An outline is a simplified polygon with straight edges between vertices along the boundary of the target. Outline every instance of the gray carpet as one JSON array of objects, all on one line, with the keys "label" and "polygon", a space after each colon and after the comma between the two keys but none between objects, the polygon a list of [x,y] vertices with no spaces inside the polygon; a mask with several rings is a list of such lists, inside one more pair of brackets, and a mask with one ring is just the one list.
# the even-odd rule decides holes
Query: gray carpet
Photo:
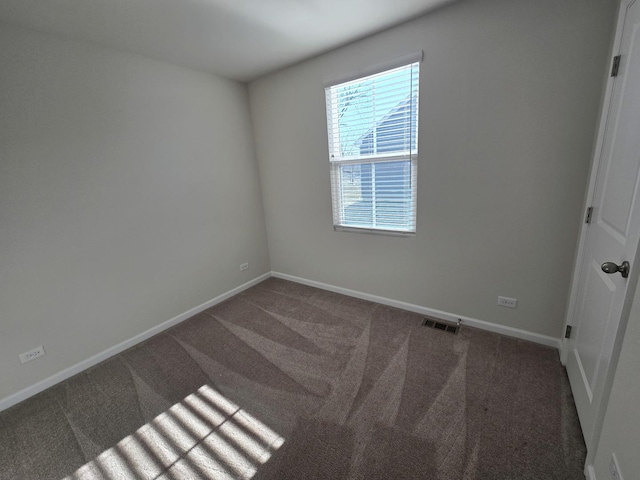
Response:
[{"label": "gray carpet", "polygon": [[582,469],[586,453],[566,375],[554,349],[466,327],[457,335],[422,327],[420,315],[272,278],[210,309],[153,338],[0,414],[0,479],[270,479],[275,480],[324,479],[583,479]]}]

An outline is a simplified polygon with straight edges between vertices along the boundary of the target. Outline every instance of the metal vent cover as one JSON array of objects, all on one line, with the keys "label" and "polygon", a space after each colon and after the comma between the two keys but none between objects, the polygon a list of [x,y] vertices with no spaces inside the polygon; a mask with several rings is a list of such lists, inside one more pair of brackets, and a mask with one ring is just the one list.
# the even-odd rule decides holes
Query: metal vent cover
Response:
[{"label": "metal vent cover", "polygon": [[425,317],[425,318],[422,324],[424,326],[449,333],[458,334],[460,327],[460,320],[456,323],[446,321],[429,317]]}]

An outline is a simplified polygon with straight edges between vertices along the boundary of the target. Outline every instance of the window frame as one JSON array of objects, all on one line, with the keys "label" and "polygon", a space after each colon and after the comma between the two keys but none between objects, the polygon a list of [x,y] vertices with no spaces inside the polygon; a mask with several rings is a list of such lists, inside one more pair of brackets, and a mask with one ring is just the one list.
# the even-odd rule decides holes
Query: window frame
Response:
[{"label": "window frame", "polygon": [[[419,109],[420,65],[423,56],[422,51],[398,58],[394,61],[376,65],[364,70],[324,83],[331,185],[332,214],[334,230],[398,236],[415,236],[417,229],[417,189]],[[400,152],[360,154],[336,159],[333,149],[339,142],[339,129],[335,124],[339,119],[335,114],[338,100],[331,93],[331,89],[364,80],[371,76],[383,74],[402,67],[414,68],[417,63],[417,77],[409,77],[409,84],[412,89],[415,81],[415,100],[410,98],[409,123],[409,151]],[[402,212],[399,216],[410,215],[404,228],[390,228],[383,226],[374,226],[377,219],[375,212],[376,203],[375,199],[371,199],[371,225],[355,225],[345,222],[345,206],[342,199],[344,193],[342,179],[344,166],[353,165],[369,165],[371,169],[371,196],[381,193],[374,188],[376,178],[375,171],[377,164],[393,162],[408,162],[409,174],[401,177],[408,182],[409,196],[409,209]],[[371,122],[372,136],[383,120],[379,119]],[[412,136],[412,122],[415,122],[415,130]],[[379,147],[375,139],[374,148]],[[375,105],[375,100],[371,103]]]}]

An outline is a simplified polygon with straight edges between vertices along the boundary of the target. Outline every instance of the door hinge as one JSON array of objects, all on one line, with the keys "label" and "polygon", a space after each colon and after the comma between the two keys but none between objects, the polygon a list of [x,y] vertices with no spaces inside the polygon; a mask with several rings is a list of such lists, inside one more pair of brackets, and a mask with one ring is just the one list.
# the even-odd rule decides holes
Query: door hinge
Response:
[{"label": "door hinge", "polygon": [[585,218],[585,222],[586,224],[590,224],[591,222],[593,211],[593,207],[588,207],[587,210]]},{"label": "door hinge", "polygon": [[619,67],[621,58],[621,55],[616,55],[618,56],[614,56],[612,66],[611,73],[611,77],[615,77],[618,76]]},{"label": "door hinge", "polygon": [[565,334],[565,338],[567,339],[571,337],[572,326],[571,325],[567,325],[566,327]]}]

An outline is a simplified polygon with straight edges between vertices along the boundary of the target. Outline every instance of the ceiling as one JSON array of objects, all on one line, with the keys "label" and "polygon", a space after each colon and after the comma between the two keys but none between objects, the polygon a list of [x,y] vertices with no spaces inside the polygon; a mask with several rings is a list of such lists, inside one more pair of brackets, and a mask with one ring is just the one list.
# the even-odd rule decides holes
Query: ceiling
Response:
[{"label": "ceiling", "polygon": [[11,24],[61,35],[70,38],[89,41],[243,81],[252,80],[264,74],[392,26],[436,8],[452,0],[0,0],[0,20]]}]

